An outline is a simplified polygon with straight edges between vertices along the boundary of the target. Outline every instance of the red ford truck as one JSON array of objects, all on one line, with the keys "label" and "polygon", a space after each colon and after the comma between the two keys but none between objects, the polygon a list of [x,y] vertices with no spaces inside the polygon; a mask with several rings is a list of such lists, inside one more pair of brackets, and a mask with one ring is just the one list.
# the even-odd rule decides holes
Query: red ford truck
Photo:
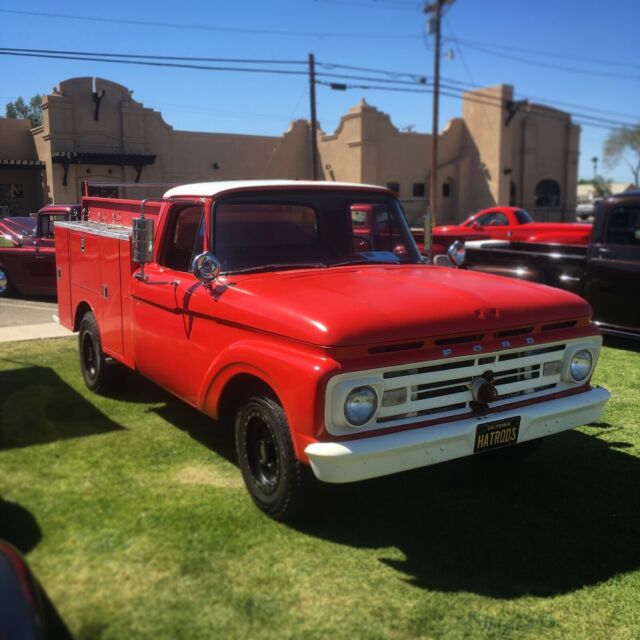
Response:
[{"label": "red ford truck", "polygon": [[56,292],[54,232],[54,222],[80,218],[80,205],[46,205],[32,218],[19,217],[0,219],[0,237],[6,241],[0,244],[0,297],[9,295],[14,292],[25,295],[55,296]]},{"label": "red ford truck", "polygon": [[[311,469],[317,480],[336,483],[359,481],[510,446],[517,452],[546,436],[600,419],[610,394],[589,384],[601,347],[601,332],[591,323],[589,304],[574,294],[526,282],[426,264],[415,244],[397,198],[386,188],[350,184],[292,181],[247,181],[192,184],[170,189],[162,199],[142,201],[88,197],[82,200],[88,220],[56,223],[59,317],[63,325],[79,332],[80,365],[87,387],[98,392],[111,382],[119,363],[137,371],[221,423],[233,425],[239,465],[249,493],[259,507],[275,518],[290,518],[305,504],[303,476]],[[384,237],[364,246],[353,215],[365,206],[387,209]]]}]

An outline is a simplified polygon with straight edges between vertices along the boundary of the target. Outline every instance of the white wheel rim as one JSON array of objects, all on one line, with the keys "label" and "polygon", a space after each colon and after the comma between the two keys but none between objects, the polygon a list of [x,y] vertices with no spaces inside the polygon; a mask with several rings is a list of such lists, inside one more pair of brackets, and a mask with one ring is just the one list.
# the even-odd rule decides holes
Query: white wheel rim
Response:
[{"label": "white wheel rim", "polygon": [[7,290],[8,284],[8,279],[4,271],[0,270],[0,294],[3,293]]}]

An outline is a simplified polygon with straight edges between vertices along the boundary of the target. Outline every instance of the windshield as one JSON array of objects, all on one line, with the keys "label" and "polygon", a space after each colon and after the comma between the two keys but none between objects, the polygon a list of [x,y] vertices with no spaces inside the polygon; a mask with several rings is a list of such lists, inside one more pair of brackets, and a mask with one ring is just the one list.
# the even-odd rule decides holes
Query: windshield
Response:
[{"label": "windshield", "polygon": [[526,224],[534,222],[534,220],[532,216],[524,210],[520,209],[515,211],[515,214],[519,224]]},{"label": "windshield", "polygon": [[229,196],[213,204],[213,247],[223,272],[241,272],[301,268],[319,268],[346,264],[369,263],[419,263],[421,259],[407,225],[398,201],[383,194],[342,190],[290,190],[261,192]]}]

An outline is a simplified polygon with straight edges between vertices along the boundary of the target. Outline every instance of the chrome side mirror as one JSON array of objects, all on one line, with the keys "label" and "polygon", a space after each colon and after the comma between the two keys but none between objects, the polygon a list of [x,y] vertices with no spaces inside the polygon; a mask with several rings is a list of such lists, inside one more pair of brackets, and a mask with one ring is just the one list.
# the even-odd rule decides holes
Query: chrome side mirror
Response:
[{"label": "chrome side mirror", "polygon": [[132,258],[133,262],[144,264],[153,261],[153,219],[140,217],[132,219]]},{"label": "chrome side mirror", "polygon": [[205,252],[195,257],[193,261],[191,269],[197,279],[201,281],[205,286],[210,284],[217,279],[220,272],[221,266],[220,261],[211,253]]},{"label": "chrome side mirror", "polygon": [[450,246],[447,251],[447,255],[449,259],[454,266],[459,267],[465,262],[466,254],[465,244],[458,240],[455,240]]}]

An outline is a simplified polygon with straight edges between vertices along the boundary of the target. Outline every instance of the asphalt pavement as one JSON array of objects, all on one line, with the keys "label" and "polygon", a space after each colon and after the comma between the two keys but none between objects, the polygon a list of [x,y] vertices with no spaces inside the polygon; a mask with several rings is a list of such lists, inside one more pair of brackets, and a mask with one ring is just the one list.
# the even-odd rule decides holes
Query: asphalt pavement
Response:
[{"label": "asphalt pavement", "polygon": [[0,298],[0,342],[68,336],[72,333],[59,325],[54,319],[57,314],[57,303],[49,298],[35,298],[11,297],[9,298]]}]

